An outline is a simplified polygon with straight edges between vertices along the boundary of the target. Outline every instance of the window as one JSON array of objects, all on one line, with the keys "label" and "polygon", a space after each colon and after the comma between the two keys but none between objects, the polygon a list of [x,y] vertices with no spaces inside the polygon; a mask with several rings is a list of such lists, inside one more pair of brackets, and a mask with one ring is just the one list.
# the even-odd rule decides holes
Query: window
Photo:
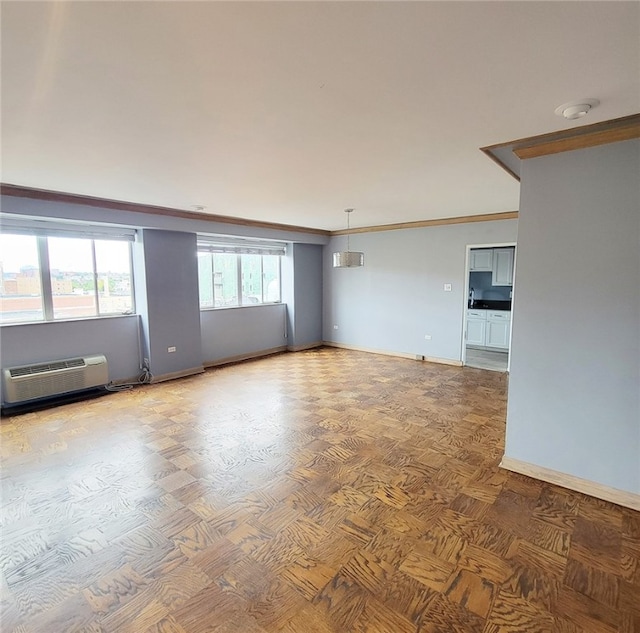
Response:
[{"label": "window", "polygon": [[262,259],[263,283],[263,296],[265,302],[281,302],[280,268],[280,257],[272,255],[263,255]]},{"label": "window", "polygon": [[92,240],[53,237],[48,239],[49,264],[53,311],[54,319],[95,316],[97,302],[95,277],[94,273]]},{"label": "window", "polygon": [[262,288],[262,256],[253,254],[240,254],[241,268],[242,290],[242,301],[243,305],[263,303]]},{"label": "window", "polygon": [[0,234],[0,322],[25,322],[42,320],[44,316],[40,269],[37,240],[36,236]]},{"label": "window", "polygon": [[63,231],[54,231],[48,235],[41,229],[29,235],[29,229],[0,234],[0,323],[30,322],[92,317],[131,313],[134,309],[130,243],[133,232],[124,239],[82,237],[82,231],[78,230],[78,235],[65,235]]},{"label": "window", "polygon": [[231,307],[281,302],[280,284],[280,262],[284,249],[284,244],[246,244],[236,245],[232,242],[218,243],[199,240],[198,247],[199,292],[201,309]]},{"label": "window", "polygon": [[239,305],[238,282],[238,256],[233,254],[221,253],[211,253],[213,265],[213,281],[214,307],[227,307]]}]

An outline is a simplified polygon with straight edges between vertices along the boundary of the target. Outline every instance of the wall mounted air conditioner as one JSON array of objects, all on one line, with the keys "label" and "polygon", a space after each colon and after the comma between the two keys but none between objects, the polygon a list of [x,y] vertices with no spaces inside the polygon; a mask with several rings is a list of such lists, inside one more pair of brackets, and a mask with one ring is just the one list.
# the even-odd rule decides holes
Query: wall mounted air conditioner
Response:
[{"label": "wall mounted air conditioner", "polygon": [[10,404],[22,403],[31,400],[59,395],[105,385],[109,382],[107,358],[103,355],[93,355],[2,369],[3,402]]}]

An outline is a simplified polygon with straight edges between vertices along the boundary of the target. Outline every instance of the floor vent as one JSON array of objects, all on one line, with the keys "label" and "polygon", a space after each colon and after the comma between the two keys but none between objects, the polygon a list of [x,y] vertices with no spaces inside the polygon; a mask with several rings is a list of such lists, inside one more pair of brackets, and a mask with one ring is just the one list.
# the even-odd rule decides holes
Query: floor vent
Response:
[{"label": "floor vent", "polygon": [[105,355],[86,356],[2,369],[3,401],[10,404],[20,403],[39,398],[48,397],[91,388],[108,384],[108,365]]}]

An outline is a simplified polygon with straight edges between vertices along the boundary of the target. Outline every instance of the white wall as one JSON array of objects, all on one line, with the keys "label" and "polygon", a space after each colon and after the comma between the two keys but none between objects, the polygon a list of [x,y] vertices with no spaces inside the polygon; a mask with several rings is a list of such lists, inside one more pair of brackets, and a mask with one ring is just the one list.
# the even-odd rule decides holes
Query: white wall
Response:
[{"label": "white wall", "polygon": [[[491,221],[355,234],[350,237],[350,249],[365,252],[365,265],[360,268],[333,269],[332,252],[346,249],[346,236],[333,238],[324,251],[324,340],[379,351],[423,356],[454,361],[461,361],[463,316],[466,307],[465,286],[465,262],[467,245],[516,242],[518,220]],[[445,283],[453,284],[451,293],[442,290]],[[426,333],[432,336],[431,340],[425,340]]]},{"label": "white wall", "polygon": [[640,493],[640,141],[629,141],[523,161],[511,356],[506,444],[505,456],[625,491]]}]

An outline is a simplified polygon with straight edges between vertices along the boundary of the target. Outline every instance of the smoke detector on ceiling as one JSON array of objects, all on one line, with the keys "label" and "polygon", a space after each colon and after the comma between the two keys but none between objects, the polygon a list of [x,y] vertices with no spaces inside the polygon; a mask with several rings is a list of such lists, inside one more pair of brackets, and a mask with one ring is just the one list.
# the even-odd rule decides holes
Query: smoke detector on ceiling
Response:
[{"label": "smoke detector on ceiling", "polygon": [[562,105],[555,109],[555,114],[570,120],[574,120],[586,116],[590,110],[598,106],[600,102],[598,99],[584,99],[580,100],[569,102]]}]

